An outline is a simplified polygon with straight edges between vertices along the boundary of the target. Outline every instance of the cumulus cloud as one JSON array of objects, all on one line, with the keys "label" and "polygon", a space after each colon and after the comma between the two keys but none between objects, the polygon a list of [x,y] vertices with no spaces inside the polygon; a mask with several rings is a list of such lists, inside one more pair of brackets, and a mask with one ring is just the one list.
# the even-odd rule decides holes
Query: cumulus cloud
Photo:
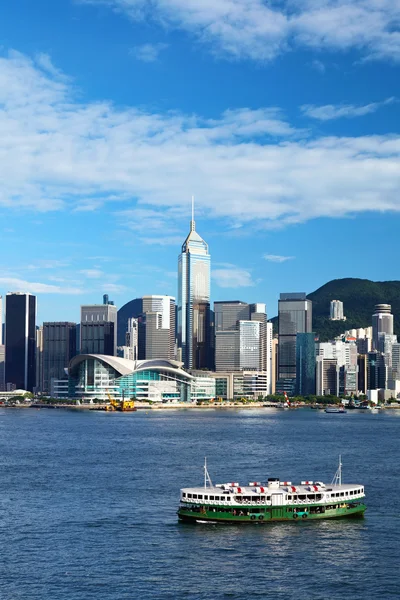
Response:
[{"label": "cumulus cloud", "polygon": [[400,37],[398,29],[400,16],[400,0],[282,0],[268,3],[262,0],[151,0],[79,0],[85,3],[96,5],[103,4],[129,16],[133,20],[146,19],[160,23],[170,28],[185,30],[208,45],[214,53],[218,52],[237,59],[271,60],[281,53],[297,46],[334,50],[358,49],[368,58],[388,58],[400,61]]},{"label": "cumulus cloud", "polygon": [[263,258],[268,261],[270,262],[281,263],[291,260],[292,260],[296,257],[292,256],[286,256],[271,254],[264,254]]},{"label": "cumulus cloud", "polygon": [[224,112],[219,118],[210,119],[177,113],[153,113],[133,108],[118,109],[109,102],[83,103],[76,99],[69,84],[51,75],[28,57],[14,52],[0,62],[0,206],[46,210],[75,210],[82,200],[113,204],[115,199],[130,200],[131,212],[115,214],[118,220],[149,243],[158,243],[161,238],[175,243],[177,219],[190,213],[190,193],[195,192],[200,213],[227,223],[232,227],[274,228],[318,217],[335,217],[375,210],[400,211],[400,137],[395,135],[375,135],[355,137],[312,137],[308,131],[300,131],[291,126],[277,108],[244,109]]},{"label": "cumulus cloud", "polygon": [[69,294],[73,295],[82,294],[82,290],[78,288],[58,286],[42,283],[26,281],[18,278],[8,277],[0,277],[0,286],[4,287],[13,292],[22,292],[36,294],[36,293],[49,294],[61,294],[65,295]]},{"label": "cumulus cloud", "polygon": [[158,61],[160,53],[168,47],[168,45],[163,43],[155,43],[157,44],[149,43],[141,45],[131,48],[130,52],[129,52],[131,56],[138,60],[146,63],[150,63]]},{"label": "cumulus cloud", "polygon": [[342,118],[347,118],[360,117],[374,112],[383,107],[396,102],[396,98],[391,97],[381,102],[370,103],[366,105],[349,105],[344,104],[340,105],[326,105],[322,106],[308,105],[304,105],[300,108],[304,115],[320,120],[324,121]]},{"label": "cumulus cloud", "polygon": [[253,280],[251,274],[248,270],[232,266],[227,268],[214,269],[211,274],[214,281],[219,287],[224,288],[252,287],[256,284]]}]

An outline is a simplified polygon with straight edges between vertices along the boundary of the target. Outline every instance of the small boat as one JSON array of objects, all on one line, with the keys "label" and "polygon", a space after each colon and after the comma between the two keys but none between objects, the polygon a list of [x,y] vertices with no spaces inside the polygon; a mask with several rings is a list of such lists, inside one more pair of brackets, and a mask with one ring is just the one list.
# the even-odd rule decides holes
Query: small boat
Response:
[{"label": "small boat", "polygon": [[340,458],[338,468],[330,485],[319,481],[302,481],[299,485],[273,477],[268,478],[267,482],[254,481],[245,486],[235,482],[213,485],[205,461],[204,468],[204,486],[180,489],[180,503],[177,513],[180,521],[200,524],[231,523],[240,524],[244,523],[263,524],[279,521],[297,522],[307,520],[327,519],[345,517],[362,517],[367,507],[363,500],[365,496],[363,484],[342,484],[342,463]]},{"label": "small boat", "polygon": [[345,409],[341,407],[329,407],[325,409],[325,413],[339,414],[343,414],[347,412],[346,409]]}]

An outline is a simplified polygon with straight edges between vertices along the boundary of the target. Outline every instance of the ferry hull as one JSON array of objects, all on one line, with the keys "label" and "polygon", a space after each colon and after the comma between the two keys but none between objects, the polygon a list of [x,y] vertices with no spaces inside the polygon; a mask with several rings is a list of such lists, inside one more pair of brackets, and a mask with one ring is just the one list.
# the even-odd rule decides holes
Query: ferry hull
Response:
[{"label": "ferry hull", "polygon": [[311,506],[302,506],[295,509],[291,506],[275,507],[262,509],[258,508],[251,508],[247,509],[247,514],[239,514],[244,511],[239,507],[229,509],[229,512],[220,510],[220,507],[201,508],[179,508],[178,513],[179,519],[184,522],[190,522],[239,523],[251,523],[266,524],[274,522],[303,522],[313,520],[340,518],[358,518],[363,516],[367,506],[361,502],[356,504],[348,504],[331,507]]}]

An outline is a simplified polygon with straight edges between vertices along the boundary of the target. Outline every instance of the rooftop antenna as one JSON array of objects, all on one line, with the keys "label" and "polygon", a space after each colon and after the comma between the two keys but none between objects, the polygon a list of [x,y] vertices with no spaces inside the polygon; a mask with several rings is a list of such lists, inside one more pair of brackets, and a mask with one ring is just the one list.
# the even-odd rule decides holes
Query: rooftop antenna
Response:
[{"label": "rooftop antenna", "polygon": [[332,484],[330,485],[342,485],[342,466],[341,455],[339,455],[339,465],[337,470],[332,481]]},{"label": "rooftop antenna", "polygon": [[207,457],[205,457],[204,467],[204,487],[206,490],[207,486],[207,481],[209,485],[212,489],[213,485],[210,476],[208,472],[207,465]]},{"label": "rooftop antenna", "polygon": [[192,212],[191,227],[191,231],[194,231],[195,229],[194,211],[194,204],[195,202],[194,195],[192,195]]}]

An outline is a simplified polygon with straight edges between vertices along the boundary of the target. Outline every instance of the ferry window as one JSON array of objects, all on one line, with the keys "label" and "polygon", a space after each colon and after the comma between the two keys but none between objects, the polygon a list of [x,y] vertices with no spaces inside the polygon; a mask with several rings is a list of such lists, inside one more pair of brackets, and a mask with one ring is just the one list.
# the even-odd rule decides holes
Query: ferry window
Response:
[{"label": "ferry window", "polygon": [[342,498],[344,496],[344,492],[341,492],[340,495]]},{"label": "ferry window", "polygon": [[353,495],[354,493],[354,491],[352,490],[350,490],[350,495]]},{"label": "ferry window", "polygon": [[182,497],[186,497],[186,493],[182,493]]},{"label": "ferry window", "polygon": [[252,502],[257,502],[259,499],[259,497],[257,496],[253,496],[251,499]]},{"label": "ferry window", "polygon": [[298,497],[299,500],[304,500],[306,499],[306,495],[304,494],[299,494]]},{"label": "ferry window", "polygon": [[288,495],[288,500],[292,500],[292,496],[290,495]]},{"label": "ferry window", "polygon": [[227,500],[229,502],[231,499],[230,495],[229,497],[228,495],[226,498],[226,502]]},{"label": "ferry window", "polygon": [[268,501],[272,500],[271,499],[270,495],[269,497],[268,495],[266,499],[268,500],[266,501]]},{"label": "ferry window", "polygon": [[197,494],[193,494],[193,496],[191,496],[195,499],[197,499]]},{"label": "ferry window", "polygon": [[311,500],[315,500],[315,495],[313,494],[308,494],[307,497],[307,499],[313,501]]},{"label": "ferry window", "polygon": [[211,496],[210,494],[209,498],[210,500],[214,500],[214,496]]},{"label": "ferry window", "polygon": [[188,498],[192,498],[192,494],[190,493],[188,493],[187,496]]},{"label": "ferry window", "polygon": [[208,500],[208,495],[204,495],[204,500]]},{"label": "ferry window", "polygon": [[198,497],[197,495],[198,499],[203,499],[203,495],[198,495]]}]

